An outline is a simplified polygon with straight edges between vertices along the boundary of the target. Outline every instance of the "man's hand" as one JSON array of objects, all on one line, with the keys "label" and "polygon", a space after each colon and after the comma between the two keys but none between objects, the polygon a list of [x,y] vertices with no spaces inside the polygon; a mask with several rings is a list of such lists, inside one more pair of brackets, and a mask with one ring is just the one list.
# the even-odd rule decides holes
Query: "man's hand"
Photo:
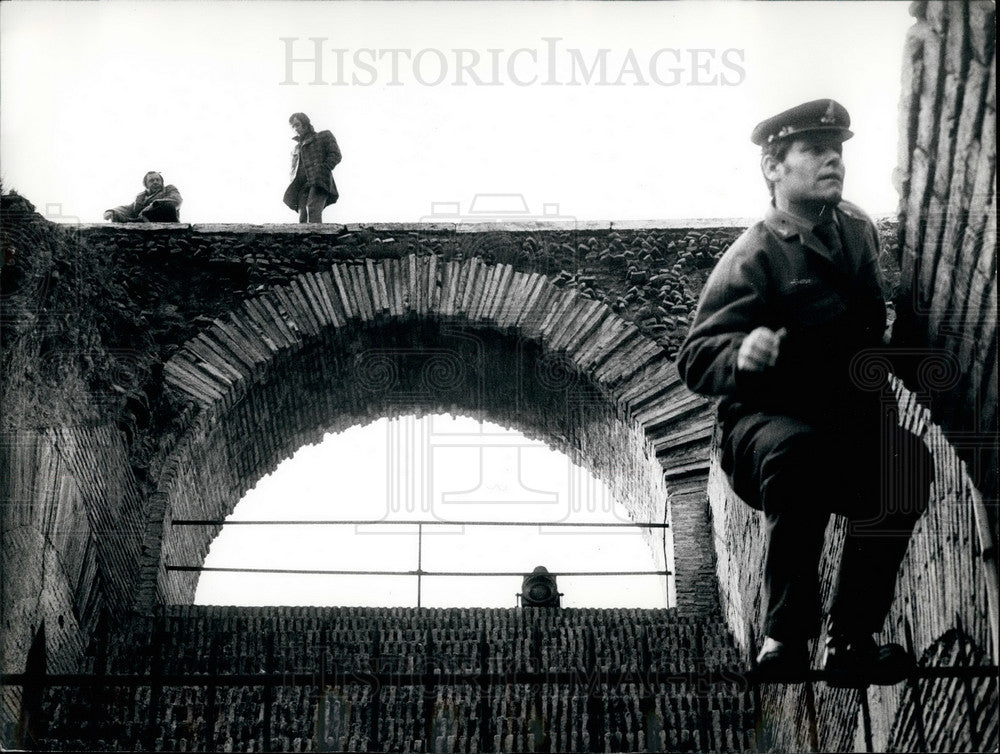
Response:
[{"label": "man's hand", "polygon": [[113,212],[109,210],[103,213],[103,218],[108,221],[114,220],[113,219]]},{"label": "man's hand", "polygon": [[766,327],[758,327],[747,335],[740,345],[737,357],[737,369],[750,372],[761,372],[775,364],[779,354],[781,343],[786,334],[786,328],[782,328],[776,332]]}]

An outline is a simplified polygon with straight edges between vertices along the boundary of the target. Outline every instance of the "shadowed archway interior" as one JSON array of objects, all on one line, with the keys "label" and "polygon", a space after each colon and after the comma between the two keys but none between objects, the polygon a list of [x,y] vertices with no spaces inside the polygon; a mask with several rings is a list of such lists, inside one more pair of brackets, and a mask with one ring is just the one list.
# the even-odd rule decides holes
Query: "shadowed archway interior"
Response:
[{"label": "shadowed archway interior", "polygon": [[[151,580],[155,578],[157,600],[184,604],[193,598],[197,574],[165,570],[167,563],[201,563],[219,526],[170,527],[171,519],[219,519],[229,514],[244,492],[303,444],[318,442],[322,435],[383,417],[414,413],[459,413],[511,427],[562,452],[603,480],[636,521],[668,521],[668,495],[663,469],[689,473],[683,454],[706,442],[711,421],[705,400],[681,397],[681,385],[658,347],[600,303],[557,288],[540,276],[517,273],[503,265],[485,267],[476,261],[449,264],[440,281],[433,276],[435,257],[387,262],[385,281],[409,270],[415,286],[385,298],[383,316],[377,316],[380,277],[360,266],[335,268],[325,288],[322,275],[305,276],[246,305],[185,345],[166,365],[165,373],[190,427],[172,450],[148,520],[149,534],[160,528],[163,544],[157,563],[146,563],[138,603],[153,596]],[[648,533],[658,567],[667,567],[664,530]],[[359,288],[336,284],[368,275],[367,312],[357,295]],[[476,275],[507,284],[473,288]],[[482,289],[491,297],[485,301],[476,300]]]}]

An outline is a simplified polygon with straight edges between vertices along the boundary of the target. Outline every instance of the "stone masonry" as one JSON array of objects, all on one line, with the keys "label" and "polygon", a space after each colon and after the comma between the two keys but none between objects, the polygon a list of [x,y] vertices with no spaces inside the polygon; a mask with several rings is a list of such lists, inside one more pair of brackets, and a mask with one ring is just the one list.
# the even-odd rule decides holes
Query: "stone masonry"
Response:
[{"label": "stone masonry", "polygon": [[[744,224],[691,222],[660,227],[528,226],[54,226],[16,194],[2,196],[0,403],[0,675],[30,671],[26,682],[0,688],[0,743],[60,749],[510,751],[806,751],[812,710],[820,750],[996,750],[997,680],[928,679],[863,693],[801,685],[763,687],[755,698],[731,674],[753,654],[760,602],[760,520],[727,489],[712,452],[712,405],[682,390],[671,364],[708,271]],[[675,554],[671,563],[664,535],[647,535],[655,557],[676,574],[677,607],[662,611],[395,610],[192,608],[193,579],[166,566],[201,563],[216,528],[171,526],[175,518],[222,518],[258,479],[305,442],[378,417],[438,410],[481,416],[545,440],[606,481],[638,520],[670,521]],[[922,436],[936,455],[935,495],[905,561],[886,637],[912,646],[924,668],[997,663],[996,351],[995,5],[987,2],[917,2],[904,60],[899,170],[900,224],[880,223],[887,299],[901,291],[892,339],[926,358],[905,388],[897,383],[898,419]],[[116,677],[115,684],[98,693],[67,683],[41,687],[39,679],[59,673]],[[822,575],[828,587],[839,544],[835,521]],[[276,685],[257,685],[261,674],[283,677]]]}]

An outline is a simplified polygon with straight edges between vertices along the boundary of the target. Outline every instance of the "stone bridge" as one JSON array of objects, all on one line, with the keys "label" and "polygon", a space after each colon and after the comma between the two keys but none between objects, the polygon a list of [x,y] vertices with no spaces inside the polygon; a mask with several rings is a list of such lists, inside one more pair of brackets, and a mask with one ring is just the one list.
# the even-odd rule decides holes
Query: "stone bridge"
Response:
[{"label": "stone bridge", "polygon": [[[165,562],[202,562],[217,527],[171,529],[171,518],[222,519],[255,482],[304,443],[318,441],[324,434],[385,416],[446,411],[490,419],[543,439],[604,480],[637,520],[667,521],[669,508],[676,541],[677,605],[696,613],[716,607],[715,569],[705,502],[712,407],[682,387],[669,357],[685,331],[701,279],[739,228],[501,230],[395,226],[331,228],[163,226],[54,228],[28,216],[21,234],[12,223],[10,246],[18,272],[22,250],[43,236],[70,260],[51,260],[61,288],[93,290],[101,306],[74,301],[8,311],[11,345],[38,351],[19,362],[10,382],[35,392],[9,408],[30,426],[49,411],[66,444],[118,459],[115,494],[104,494],[113,541],[95,555],[126,605],[143,612],[158,603],[186,603],[193,597],[195,578],[164,571]],[[36,276],[38,259],[28,260],[10,302],[21,294],[53,296],[51,276]],[[74,381],[101,388],[70,396],[81,406],[59,406],[62,399],[40,400],[38,386],[57,392]],[[663,530],[653,548],[665,566]],[[20,432],[19,448],[38,441]],[[70,440],[78,432],[93,439]]]}]

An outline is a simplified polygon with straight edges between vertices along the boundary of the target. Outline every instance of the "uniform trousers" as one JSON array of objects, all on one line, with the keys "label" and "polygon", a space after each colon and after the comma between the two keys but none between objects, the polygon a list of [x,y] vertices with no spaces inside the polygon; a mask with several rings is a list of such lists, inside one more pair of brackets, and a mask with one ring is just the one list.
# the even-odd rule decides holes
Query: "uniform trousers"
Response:
[{"label": "uniform trousers", "polygon": [[931,455],[922,440],[897,425],[896,411],[885,411],[881,418],[840,427],[821,426],[778,413],[751,413],[738,418],[728,427],[723,423],[722,464],[736,493],[747,503],[764,512],[766,539],[764,575],[766,610],[765,635],[784,642],[799,642],[818,636],[821,624],[818,570],[830,513],[848,516],[847,531],[829,613],[831,632],[852,635],[869,635],[881,631],[893,598],[896,576],[917,520],[927,507],[933,471]]}]

